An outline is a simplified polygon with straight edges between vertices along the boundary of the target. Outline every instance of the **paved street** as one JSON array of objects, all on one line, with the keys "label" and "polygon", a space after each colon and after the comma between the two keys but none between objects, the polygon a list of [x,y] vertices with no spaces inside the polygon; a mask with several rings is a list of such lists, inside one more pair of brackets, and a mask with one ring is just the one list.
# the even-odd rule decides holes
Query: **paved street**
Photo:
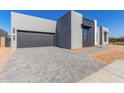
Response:
[{"label": "paved street", "polygon": [[0,74],[0,82],[39,82],[37,83],[44,82],[50,82],[48,83],[56,82],[54,83],[60,82],[58,83],[65,82],[71,82],[71,83],[75,82],[79,82],[80,80],[104,67],[106,65],[104,65],[100,63],[95,60],[83,57],[80,56],[75,53],[72,52],[72,51],[60,48],[54,47],[40,47],[36,48],[27,48],[17,49],[10,58],[8,63]]},{"label": "paved street", "polygon": [[100,47],[92,49],[81,51],[80,50],[80,55],[84,56],[87,55],[96,53],[102,51],[106,50],[108,47],[106,46],[102,46],[104,47]]}]

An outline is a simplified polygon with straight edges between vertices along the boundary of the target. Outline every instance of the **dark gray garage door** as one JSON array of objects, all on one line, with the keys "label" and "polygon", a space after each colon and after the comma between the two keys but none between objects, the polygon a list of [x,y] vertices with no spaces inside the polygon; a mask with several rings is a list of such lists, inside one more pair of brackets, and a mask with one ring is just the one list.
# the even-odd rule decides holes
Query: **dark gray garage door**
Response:
[{"label": "dark gray garage door", "polygon": [[17,46],[18,48],[31,47],[37,47],[50,46],[54,46],[54,34],[52,33],[45,33],[33,32],[29,31],[31,32],[27,31],[23,31],[19,30],[17,32]]}]

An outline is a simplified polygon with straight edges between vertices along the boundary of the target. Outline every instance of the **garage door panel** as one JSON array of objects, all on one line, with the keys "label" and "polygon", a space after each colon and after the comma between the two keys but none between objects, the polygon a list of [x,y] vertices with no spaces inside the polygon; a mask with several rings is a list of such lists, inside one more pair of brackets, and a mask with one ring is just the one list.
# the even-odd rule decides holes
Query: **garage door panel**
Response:
[{"label": "garage door panel", "polygon": [[17,46],[18,48],[29,47],[38,47],[49,46],[53,46],[54,44],[54,34],[44,33],[39,33],[25,32],[18,31],[17,34]]}]

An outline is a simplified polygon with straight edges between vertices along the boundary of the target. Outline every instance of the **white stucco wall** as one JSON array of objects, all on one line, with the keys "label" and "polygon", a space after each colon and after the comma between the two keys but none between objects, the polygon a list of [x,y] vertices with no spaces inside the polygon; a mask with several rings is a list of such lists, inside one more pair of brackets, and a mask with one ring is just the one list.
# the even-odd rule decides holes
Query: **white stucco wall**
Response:
[{"label": "white stucco wall", "polygon": [[[109,29],[106,27],[101,27],[101,33],[102,37],[101,35],[102,40],[101,38],[102,42],[102,45],[107,45],[108,44],[109,36]],[[104,38],[104,32],[107,32],[107,41],[105,43]]]},{"label": "white stucco wall", "polygon": [[83,34],[82,36],[82,30],[83,30],[81,26],[82,22],[83,22],[83,18],[82,14],[81,14],[77,12],[71,11],[71,47],[72,49],[77,48],[82,48],[83,43],[82,45],[83,42],[82,38]]},{"label": "white stucco wall", "polygon": [[98,37],[97,33],[98,33],[97,25],[97,21],[95,19],[94,21],[94,37],[95,37],[94,41],[95,39],[94,44],[95,46],[98,45],[98,40],[97,42]]},{"label": "white stucco wall", "polygon": [[97,27],[97,31],[96,35],[97,39],[96,37],[97,44],[95,45],[100,45],[100,29],[101,28]]}]

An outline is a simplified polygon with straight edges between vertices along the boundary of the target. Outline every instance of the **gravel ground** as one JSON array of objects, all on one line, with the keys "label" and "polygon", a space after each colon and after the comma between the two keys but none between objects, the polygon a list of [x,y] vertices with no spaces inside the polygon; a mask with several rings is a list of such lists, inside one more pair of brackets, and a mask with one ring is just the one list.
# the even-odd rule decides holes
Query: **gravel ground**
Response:
[{"label": "gravel ground", "polygon": [[84,57],[79,56],[79,55],[72,52],[72,51],[60,48],[54,47],[40,47],[38,48],[27,48],[17,49],[13,54],[8,63],[0,74],[0,82],[22,82],[41,83],[39,82],[59,83],[71,83],[78,82],[82,79],[91,74],[95,72],[105,65],[104,65],[100,63],[95,60]]},{"label": "gravel ground", "polygon": [[108,47],[107,46],[103,46],[103,47],[96,48],[94,49],[81,51],[79,54],[82,55],[87,55],[96,53],[102,51],[106,50]]}]

